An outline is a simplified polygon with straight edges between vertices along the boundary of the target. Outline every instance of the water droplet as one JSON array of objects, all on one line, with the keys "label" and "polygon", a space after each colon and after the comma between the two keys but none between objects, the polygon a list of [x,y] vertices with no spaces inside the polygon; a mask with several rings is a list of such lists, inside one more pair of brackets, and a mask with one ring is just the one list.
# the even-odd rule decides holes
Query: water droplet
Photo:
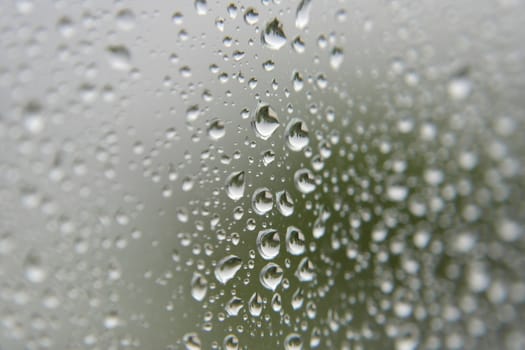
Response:
[{"label": "water droplet", "polygon": [[24,264],[25,276],[27,280],[33,283],[41,283],[45,281],[47,277],[47,272],[43,264],[41,257],[35,252],[30,252],[26,257]]},{"label": "water droplet", "polygon": [[127,9],[123,9],[117,13],[116,18],[117,27],[122,30],[127,31],[128,31],[134,28],[135,24],[135,16],[133,12],[131,10]]},{"label": "water droplet", "polygon": [[237,256],[233,255],[229,255],[224,258],[220,260],[215,268],[215,276],[218,281],[222,284],[226,284],[230,280],[235,277],[236,274],[242,266],[242,260]]},{"label": "water droplet", "polygon": [[304,282],[308,282],[314,280],[316,276],[315,270],[315,266],[313,263],[309,258],[305,257],[306,258],[303,258],[299,264],[295,274],[299,281]]},{"label": "water droplet", "polygon": [[252,124],[257,136],[264,140],[266,140],[272,136],[280,124],[278,116],[275,112],[270,106],[266,105],[260,105],[255,114]]},{"label": "water droplet", "polygon": [[225,350],[238,350],[239,348],[239,341],[238,337],[232,334],[229,335],[228,335],[224,338],[223,345]]},{"label": "water droplet", "polygon": [[272,298],[271,301],[271,305],[272,309],[276,312],[280,312],[282,308],[282,299],[279,293],[275,293]]},{"label": "water droplet", "polygon": [[117,327],[119,326],[121,322],[119,318],[118,313],[115,311],[111,311],[105,316],[104,321],[104,327],[108,329],[112,329]]},{"label": "water droplet", "polygon": [[296,13],[295,25],[298,29],[302,29],[306,27],[308,25],[310,12],[312,3],[312,0],[302,0],[299,4]]},{"label": "water droplet", "polygon": [[305,123],[299,119],[295,118],[290,121],[287,127],[285,132],[287,145],[291,151],[300,151],[304,149],[308,145],[310,140],[309,141],[308,129]]},{"label": "water droplet", "polygon": [[216,120],[212,121],[208,129],[208,133],[209,137],[213,140],[218,140],[224,136],[225,134],[225,129],[224,122],[220,120]]},{"label": "water droplet", "polygon": [[245,175],[244,171],[238,171],[240,172],[235,172],[229,175],[226,181],[226,192],[229,198],[235,201],[239,200],[244,196],[245,186]]},{"label": "water droplet", "polygon": [[207,3],[207,1],[205,0],[195,0],[194,5],[198,15],[206,15],[208,10]]},{"label": "water droplet", "polygon": [[334,47],[330,55],[330,63],[331,67],[335,70],[338,70],[342,63],[344,58],[343,50],[342,49],[338,47]]},{"label": "water droplet", "polygon": [[244,307],[243,300],[238,297],[234,296],[227,303],[225,307],[225,309],[228,315],[232,317],[237,316],[240,310]]},{"label": "water droplet", "polygon": [[263,259],[269,260],[275,258],[279,254],[280,248],[280,238],[279,234],[277,230],[271,229],[267,229],[259,232],[256,242],[257,248],[260,255]]},{"label": "water droplet", "polygon": [[201,350],[201,341],[199,337],[196,333],[192,332],[193,333],[188,333],[184,335],[182,340],[186,350]]},{"label": "water droplet", "polygon": [[300,309],[303,306],[304,302],[304,292],[302,288],[298,288],[294,293],[292,296],[291,304],[293,309],[296,310]]},{"label": "water droplet", "polygon": [[42,115],[42,108],[40,104],[35,101],[31,101],[25,106],[24,111],[24,125],[27,131],[33,134],[38,134],[42,132],[44,128],[45,124],[44,123],[44,119]]},{"label": "water droplet", "polygon": [[271,22],[267,23],[267,24],[262,34],[262,39],[263,43],[269,48],[273,50],[278,50],[283,47],[286,43],[286,37],[283,30],[282,25],[278,19],[274,18]]},{"label": "water droplet", "polygon": [[407,187],[398,185],[392,185],[387,188],[387,195],[389,199],[393,201],[398,202],[402,201],[407,197],[408,191]]},{"label": "water droplet", "polygon": [[304,81],[300,73],[299,72],[295,72],[292,78],[293,87],[296,92],[298,92],[302,90],[304,86]]},{"label": "water droplet", "polygon": [[131,69],[131,55],[128,49],[124,46],[109,46],[107,49],[109,62],[112,68],[116,70],[127,71]]},{"label": "water droplet", "polygon": [[284,216],[289,216],[293,214],[294,210],[294,202],[291,196],[288,191],[284,190],[277,192],[276,197],[277,207],[280,213]]},{"label": "water droplet", "polygon": [[259,215],[264,215],[273,209],[273,196],[271,192],[268,188],[261,188],[254,191],[252,198],[252,206],[255,212]]},{"label": "water droplet", "polygon": [[198,301],[203,301],[207,293],[208,285],[206,278],[199,273],[194,273],[191,283],[191,294],[194,299]]},{"label": "water droplet", "polygon": [[276,264],[271,262],[266,265],[261,269],[260,276],[260,281],[264,288],[275,291],[281,282],[283,278],[283,274],[284,274],[283,270],[280,266]]},{"label": "water droplet", "polygon": [[259,18],[259,15],[257,11],[253,8],[248,8],[245,13],[244,18],[245,22],[250,25],[253,25],[257,23]]},{"label": "water droplet", "polygon": [[296,171],[294,176],[294,180],[296,187],[301,193],[306,194],[310,193],[314,191],[316,187],[314,174],[308,169],[304,168]]},{"label": "water droplet", "polygon": [[455,100],[463,100],[470,96],[472,89],[472,83],[468,76],[468,69],[463,69],[463,70],[451,78],[448,83],[447,90],[450,97]]},{"label": "water droplet", "polygon": [[303,348],[303,343],[301,338],[299,334],[295,333],[289,333],[291,334],[287,335],[284,341],[284,346],[285,350],[302,350]]},{"label": "water droplet", "polygon": [[248,309],[250,313],[252,316],[257,317],[261,315],[263,307],[263,301],[261,296],[256,292],[254,292],[250,298],[248,304]]},{"label": "water droplet", "polygon": [[288,226],[286,234],[286,248],[289,253],[293,255],[300,255],[304,253],[306,249],[306,242],[305,237],[302,231],[298,228],[294,226]]},{"label": "water droplet", "polygon": [[262,156],[263,156],[262,160],[264,165],[267,166],[272,163],[275,159],[275,152],[274,152],[271,150],[266,150],[268,151],[264,151]]}]

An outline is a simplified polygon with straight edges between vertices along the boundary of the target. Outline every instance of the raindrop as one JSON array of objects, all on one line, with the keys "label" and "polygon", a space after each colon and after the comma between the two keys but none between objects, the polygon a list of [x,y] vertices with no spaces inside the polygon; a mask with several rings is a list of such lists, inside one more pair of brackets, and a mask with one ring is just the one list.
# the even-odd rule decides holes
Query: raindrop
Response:
[{"label": "raindrop", "polygon": [[269,139],[274,133],[280,124],[278,116],[275,112],[270,106],[266,105],[260,105],[255,114],[252,124],[257,136],[264,140]]},{"label": "raindrop", "polygon": [[299,281],[304,282],[308,282],[314,280],[314,279],[316,275],[315,270],[315,266],[311,260],[309,258],[305,257],[306,258],[303,258],[299,264],[295,274]]},{"label": "raindrop", "polygon": [[198,301],[202,301],[205,297],[207,292],[208,287],[208,283],[205,277],[204,277],[199,273],[194,273],[191,283],[191,294],[194,299]]},{"label": "raindrop", "polygon": [[223,137],[224,137],[225,133],[225,126],[223,121],[219,120],[215,120],[213,121],[212,121],[208,129],[208,133],[209,137],[213,140],[218,140]]},{"label": "raindrop", "polygon": [[389,199],[396,202],[400,202],[404,200],[407,197],[408,191],[407,187],[402,186],[398,185],[392,185],[387,188],[387,195]]},{"label": "raindrop", "polygon": [[259,16],[258,11],[253,8],[248,8],[245,13],[244,15],[244,19],[247,24],[249,25],[253,25],[257,23],[258,22]]},{"label": "raindrop", "polygon": [[472,83],[468,76],[468,69],[463,69],[463,70],[451,78],[448,83],[447,90],[449,95],[451,99],[456,100],[463,100],[470,96],[472,89]]},{"label": "raindrop", "polygon": [[238,337],[232,334],[229,335],[228,335],[224,338],[223,345],[225,350],[238,350],[239,348],[239,341]]},{"label": "raindrop", "polygon": [[226,185],[225,186],[228,197],[233,200],[236,201],[240,199],[244,196],[245,186],[245,175],[244,171],[238,171],[240,172],[235,172],[229,175],[226,181]]},{"label": "raindrop", "polygon": [[300,255],[304,253],[306,249],[306,244],[305,237],[302,231],[298,228],[294,226],[288,226],[286,234],[286,248],[288,252],[293,255]]},{"label": "raindrop", "polygon": [[40,104],[35,101],[31,101],[25,106],[24,111],[24,125],[27,131],[33,134],[38,134],[42,132],[44,128],[45,124],[44,123],[44,119],[42,115],[42,108]]},{"label": "raindrop", "polygon": [[274,258],[279,254],[280,248],[280,238],[279,234],[276,230],[272,229],[267,229],[259,232],[256,242],[258,252],[263,259],[270,260]]},{"label": "raindrop", "polygon": [[338,70],[342,63],[344,58],[343,50],[338,47],[334,47],[330,55],[330,65],[334,70]]},{"label": "raindrop", "polygon": [[306,27],[308,25],[310,12],[312,3],[312,0],[301,0],[300,4],[298,6],[296,13],[295,25],[298,29],[302,29]]},{"label": "raindrop", "polygon": [[127,9],[123,9],[117,13],[116,18],[117,27],[122,30],[127,31],[128,31],[134,28],[135,24],[135,16],[133,12],[131,10]]},{"label": "raindrop", "polygon": [[205,0],[195,0],[194,5],[198,15],[206,15],[208,10],[207,3],[207,1]]},{"label": "raindrop", "polygon": [[27,256],[24,263],[25,276],[27,280],[33,283],[41,283],[45,281],[47,277],[47,272],[43,264],[41,257],[34,252],[30,252]]},{"label": "raindrop", "polygon": [[131,55],[127,47],[123,46],[109,46],[107,49],[109,62],[112,68],[116,70],[127,71],[131,69]]},{"label": "raindrop", "polygon": [[290,150],[295,151],[300,151],[304,149],[308,145],[310,140],[309,141],[308,129],[305,123],[299,119],[295,118],[291,120],[286,129],[285,135],[287,144]]},{"label": "raindrop", "polygon": [[301,193],[306,194],[310,193],[314,191],[316,187],[314,174],[308,169],[304,168],[296,171],[294,177],[295,186]]},{"label": "raindrop", "polygon": [[231,317],[237,316],[241,309],[244,307],[243,300],[238,297],[234,296],[227,303],[225,307],[227,314]]},{"label": "raindrop", "polygon": [[299,334],[295,333],[291,333],[286,336],[286,337],[284,341],[284,346],[285,350],[302,350],[303,348],[303,343],[301,338]]},{"label": "raindrop", "polygon": [[254,191],[252,198],[252,206],[255,212],[259,215],[264,215],[273,209],[273,196],[271,192],[268,188],[261,188]]},{"label": "raindrop", "polygon": [[278,19],[274,18],[271,22],[267,23],[267,24],[262,34],[262,39],[263,43],[269,48],[273,50],[278,50],[283,47],[286,43],[286,37],[283,30],[282,25]]},{"label": "raindrop", "polygon": [[270,262],[261,269],[260,276],[260,281],[264,288],[275,291],[281,282],[283,278],[283,274],[284,274],[283,270],[280,266],[275,263]]},{"label": "raindrop", "polygon": [[263,307],[263,301],[261,296],[256,292],[254,292],[250,298],[248,304],[248,309],[250,313],[252,316],[257,317],[261,315]]},{"label": "raindrop", "polygon": [[242,266],[242,260],[237,256],[233,255],[229,255],[224,258],[220,260],[215,268],[215,276],[218,281],[222,284],[226,284],[230,280],[235,277],[236,274]]},{"label": "raindrop", "polygon": [[184,335],[182,340],[186,350],[201,350],[201,341],[197,334],[192,332],[193,333],[188,333]]},{"label": "raindrop", "polygon": [[288,191],[284,190],[277,192],[276,197],[277,208],[282,215],[285,216],[289,216],[293,214],[294,210],[294,202],[291,196]]}]

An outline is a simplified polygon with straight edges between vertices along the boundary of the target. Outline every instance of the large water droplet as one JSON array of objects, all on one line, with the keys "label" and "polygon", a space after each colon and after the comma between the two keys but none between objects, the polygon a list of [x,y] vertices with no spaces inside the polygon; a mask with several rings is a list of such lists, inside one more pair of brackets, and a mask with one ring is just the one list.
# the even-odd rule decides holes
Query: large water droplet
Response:
[{"label": "large water droplet", "polygon": [[225,350],[238,350],[239,348],[239,341],[238,337],[232,334],[229,335],[228,335],[224,338],[223,345]]},{"label": "large water droplet", "polygon": [[194,4],[196,11],[198,15],[206,15],[208,10],[207,1],[205,0],[195,0]]},{"label": "large water droplet", "polygon": [[293,255],[300,255],[304,253],[306,249],[306,242],[305,237],[301,230],[294,226],[288,226],[286,234],[286,248],[289,253]]},{"label": "large water droplet", "polygon": [[194,299],[198,301],[202,301],[205,297],[207,292],[208,287],[208,283],[205,277],[203,276],[199,273],[194,273],[191,283],[191,294]]},{"label": "large water droplet", "polygon": [[304,168],[296,171],[294,176],[294,180],[296,187],[301,193],[306,194],[310,193],[314,191],[316,187],[314,174],[308,169]]},{"label": "large water droplet", "polygon": [[295,274],[299,281],[304,282],[308,282],[314,280],[314,279],[316,275],[315,270],[315,266],[311,260],[309,258],[305,257],[306,258],[303,258],[299,264]]},{"label": "large water droplet", "polygon": [[259,106],[255,114],[252,124],[257,136],[264,140],[266,140],[271,137],[276,130],[280,124],[279,119],[277,115],[273,109],[270,106],[262,104],[264,105]]},{"label": "large water droplet", "polygon": [[306,147],[309,143],[308,129],[305,123],[299,119],[295,118],[291,120],[286,129],[285,135],[287,144],[289,148],[293,151],[300,151]]},{"label": "large water droplet", "polygon": [[264,288],[275,291],[281,282],[283,278],[284,273],[282,268],[278,265],[274,263],[269,263],[261,269],[260,276],[260,281]]},{"label": "large water droplet", "polygon": [[34,252],[30,252],[27,256],[24,263],[25,275],[27,280],[33,283],[41,283],[46,280],[47,276],[47,272],[43,264],[41,257]]},{"label": "large water droplet", "polygon": [[288,191],[284,190],[277,192],[276,197],[277,207],[280,213],[284,216],[289,216],[293,214],[294,210],[294,202],[291,196]]},{"label": "large water droplet", "polygon": [[302,0],[299,4],[296,13],[295,25],[298,29],[302,29],[306,27],[308,25],[310,12],[311,8],[312,0]]},{"label": "large water droplet", "polygon": [[245,175],[244,171],[238,171],[240,172],[235,172],[229,175],[226,181],[226,185],[225,186],[228,197],[233,200],[236,201],[240,199],[244,196],[245,184]]},{"label": "large water droplet", "polygon": [[273,196],[271,192],[268,188],[260,188],[255,191],[252,197],[252,206],[255,212],[259,215],[263,215],[267,213],[272,209],[273,205]]},{"label": "large water droplet", "polygon": [[285,350],[302,350],[303,348],[303,343],[301,338],[299,334],[295,333],[291,333],[286,336],[286,337],[284,341],[284,346]]},{"label": "large water droplet", "polygon": [[269,48],[273,50],[277,50],[283,47],[286,43],[286,37],[283,30],[281,22],[275,17],[271,22],[267,23],[267,24],[262,34],[262,40],[265,45]]},{"label": "large water droplet", "polygon": [[255,317],[257,317],[261,315],[263,307],[263,300],[261,296],[256,292],[254,292],[250,298],[248,304],[248,309],[251,315]]},{"label": "large water droplet", "polygon": [[220,283],[225,284],[230,280],[235,277],[236,274],[242,266],[242,260],[237,256],[233,255],[229,255],[224,258],[220,260],[215,268],[215,277]]},{"label": "large water droplet", "polygon": [[197,334],[192,332],[193,333],[188,333],[184,335],[182,340],[186,350],[201,350],[202,343],[200,339]]},{"label": "large water droplet", "polygon": [[238,297],[234,296],[227,303],[225,307],[225,309],[228,315],[232,317],[237,316],[239,312],[244,306],[243,300]]},{"label": "large water droplet", "polygon": [[279,254],[280,248],[280,238],[279,234],[276,230],[272,229],[265,229],[267,230],[260,231],[257,238],[256,242],[258,251],[262,258],[268,260],[275,258]]},{"label": "large water droplet", "polygon": [[131,55],[128,49],[124,46],[109,46],[107,49],[109,62],[112,68],[116,70],[126,71],[131,69]]}]

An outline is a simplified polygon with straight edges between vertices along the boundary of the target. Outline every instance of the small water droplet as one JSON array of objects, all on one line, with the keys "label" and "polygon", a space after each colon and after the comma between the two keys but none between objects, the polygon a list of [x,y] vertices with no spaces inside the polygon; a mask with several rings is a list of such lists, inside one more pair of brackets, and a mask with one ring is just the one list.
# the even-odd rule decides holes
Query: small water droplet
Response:
[{"label": "small water droplet", "polygon": [[472,89],[472,82],[468,76],[468,69],[463,69],[463,70],[451,78],[448,83],[447,90],[449,95],[451,99],[458,100],[463,100],[470,96]]},{"label": "small water droplet", "polygon": [[338,70],[342,63],[344,58],[343,50],[342,49],[338,47],[334,47],[330,55],[330,65],[334,70]]},{"label": "small water droplet", "polygon": [[231,317],[237,316],[240,311],[244,306],[243,300],[241,298],[234,296],[227,303],[225,307],[227,314]]},{"label": "small water droplet", "polygon": [[47,272],[43,264],[41,257],[35,252],[30,252],[26,257],[24,264],[25,276],[27,280],[33,283],[40,283],[44,282],[47,278]]},{"label": "small water droplet", "polygon": [[244,15],[244,19],[247,24],[249,25],[253,25],[257,23],[259,18],[259,13],[253,8],[248,8],[245,13]]},{"label": "small water droplet", "polygon": [[183,336],[182,340],[186,350],[201,350],[202,343],[199,337],[196,333],[192,332],[193,333],[188,333]]},{"label": "small water droplet", "polygon": [[239,348],[239,341],[238,337],[232,334],[229,335],[228,335],[224,338],[223,345],[225,350],[238,350]]}]

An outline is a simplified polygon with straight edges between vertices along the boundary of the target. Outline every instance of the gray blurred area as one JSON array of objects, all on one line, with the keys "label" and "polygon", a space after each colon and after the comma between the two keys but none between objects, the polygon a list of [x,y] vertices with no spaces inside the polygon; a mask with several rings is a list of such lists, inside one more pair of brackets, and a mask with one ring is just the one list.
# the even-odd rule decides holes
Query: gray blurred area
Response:
[{"label": "gray blurred area", "polygon": [[[52,1],[16,0],[0,5],[0,350],[31,349],[513,349],[525,349],[525,204],[524,200],[525,132],[524,2],[519,0],[373,1],[284,0],[240,1]],[[229,178],[243,171],[239,200],[228,193]],[[276,230],[270,241],[256,240],[266,230]],[[262,118],[263,105],[271,107],[272,120]],[[239,265],[221,266],[232,255]],[[261,189],[269,196],[258,200]],[[281,199],[285,190],[291,202]]]}]

